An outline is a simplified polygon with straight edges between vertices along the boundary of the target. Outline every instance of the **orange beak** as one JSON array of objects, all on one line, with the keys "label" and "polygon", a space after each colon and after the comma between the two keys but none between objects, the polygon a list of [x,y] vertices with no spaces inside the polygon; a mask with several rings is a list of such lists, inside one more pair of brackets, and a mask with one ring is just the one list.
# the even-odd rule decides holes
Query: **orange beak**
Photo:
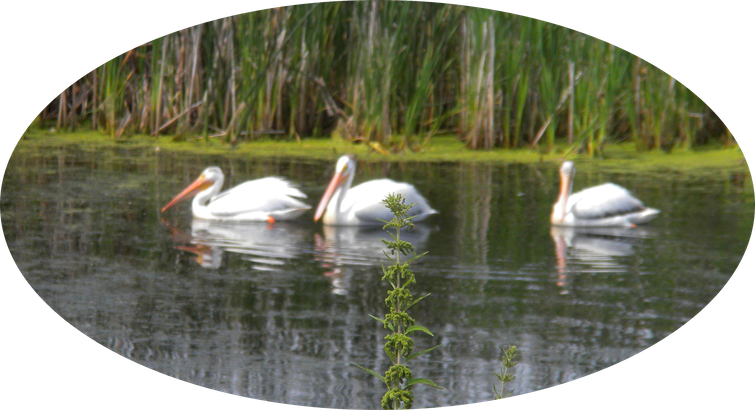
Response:
[{"label": "orange beak", "polygon": [[341,172],[337,172],[332,179],[323,196],[319,204],[314,217],[314,221],[318,221],[324,212],[335,190],[344,180],[344,176]]},{"label": "orange beak", "polygon": [[166,205],[162,208],[162,212],[164,212],[169,208],[192,197],[198,193],[203,191],[213,184],[213,182],[205,179],[204,175],[202,175],[185,189]]}]

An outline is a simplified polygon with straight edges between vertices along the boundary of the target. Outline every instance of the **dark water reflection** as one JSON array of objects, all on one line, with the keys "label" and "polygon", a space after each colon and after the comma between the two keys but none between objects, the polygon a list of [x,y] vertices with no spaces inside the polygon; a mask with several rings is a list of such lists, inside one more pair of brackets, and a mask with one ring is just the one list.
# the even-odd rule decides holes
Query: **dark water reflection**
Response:
[{"label": "dark water reflection", "polygon": [[[386,285],[381,282],[382,230],[330,228],[311,223],[311,213],[298,222],[268,224],[232,224],[192,220],[188,204],[160,215],[160,207],[209,165],[221,166],[227,177],[226,187],[265,175],[283,175],[299,183],[314,206],[329,180],[333,164],[316,161],[249,160],[169,154],[127,147],[92,151],[72,146],[64,148],[16,149],[3,181],[0,206],[4,234],[14,259],[30,284],[51,307],[79,330],[118,353],[148,367],[189,382],[238,395],[293,404],[338,408],[375,408],[382,395],[382,383],[349,363],[382,370],[388,366],[382,346],[385,332],[368,314],[383,315]],[[436,334],[436,339],[416,337],[418,347],[443,346],[417,360],[413,370],[447,388],[443,392],[417,387],[415,407],[435,407],[492,400],[500,346],[516,344],[523,354],[512,387],[516,395],[559,384],[598,371],[642,351],[683,325],[713,298],[735,270],[745,249],[753,224],[753,185],[745,168],[699,174],[617,174],[581,166],[575,185],[581,187],[611,180],[625,186],[663,214],[650,226],[633,230],[582,231],[550,228],[547,218],[558,191],[555,165],[427,164],[361,164],[356,182],[384,176],[412,182],[441,214],[405,236],[420,251],[431,251],[414,266],[417,293],[432,293],[412,315]]]}]

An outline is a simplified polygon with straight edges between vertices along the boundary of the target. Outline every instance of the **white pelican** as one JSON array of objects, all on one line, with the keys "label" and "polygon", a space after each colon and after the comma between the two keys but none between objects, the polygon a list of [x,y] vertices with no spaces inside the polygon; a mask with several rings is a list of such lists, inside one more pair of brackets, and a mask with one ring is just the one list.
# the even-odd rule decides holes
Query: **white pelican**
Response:
[{"label": "white pelican", "polygon": [[571,194],[573,179],[576,170],[573,162],[567,161],[562,164],[560,171],[561,185],[559,197],[553,208],[551,219],[552,225],[563,226],[588,227],[626,226],[630,227],[647,222],[657,216],[660,211],[645,207],[642,202],[634,197],[625,189],[612,183],[608,183],[583,190],[575,194]]},{"label": "white pelican", "polygon": [[279,220],[288,220],[296,218],[311,208],[293,197],[306,198],[304,194],[287,181],[279,177],[268,177],[246,182],[222,193],[218,194],[223,184],[224,178],[222,171],[217,167],[209,167],[190,185],[180,193],[163,208],[162,212],[175,205],[195,195],[192,205],[193,217],[201,219],[235,221],[262,221],[273,222]]},{"label": "white pelican", "polygon": [[410,184],[396,182],[389,179],[372,180],[351,188],[352,181],[356,170],[356,162],[353,156],[345,155],[340,158],[336,165],[336,172],[325,192],[316,210],[314,220],[318,221],[324,212],[323,223],[327,225],[372,225],[383,224],[380,220],[389,221],[394,217],[382,202],[389,193],[402,194],[405,198],[406,202],[415,204],[408,213],[408,217],[414,216],[413,222],[418,222],[438,212],[430,207],[424,197]]}]

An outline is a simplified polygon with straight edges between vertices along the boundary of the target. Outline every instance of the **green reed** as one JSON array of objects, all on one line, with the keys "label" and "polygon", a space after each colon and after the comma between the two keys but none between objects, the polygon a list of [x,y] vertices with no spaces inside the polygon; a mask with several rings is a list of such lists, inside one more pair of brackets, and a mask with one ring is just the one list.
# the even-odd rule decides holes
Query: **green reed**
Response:
[{"label": "green reed", "polygon": [[[392,364],[383,376],[372,370],[356,365],[386,383],[387,391],[380,402],[384,410],[397,409],[408,409],[412,407],[414,397],[412,388],[419,383],[439,388],[436,384],[425,378],[414,377],[407,364],[411,360],[434,349],[438,346],[416,353],[414,351],[414,342],[410,335],[418,331],[434,336],[427,328],[415,324],[415,320],[407,313],[408,309],[430,294],[415,299],[408,287],[416,283],[415,276],[409,268],[409,264],[427,253],[417,255],[411,243],[401,240],[400,235],[402,229],[412,229],[414,226],[407,214],[414,204],[406,204],[404,196],[398,194],[389,194],[382,202],[395,215],[391,221],[385,221],[384,229],[395,229],[395,234],[388,231],[393,240],[382,240],[391,253],[383,252],[392,264],[388,267],[383,266],[383,280],[392,285],[385,302],[389,309],[384,319],[371,316],[393,332],[385,337],[386,341],[384,349]],[[401,255],[412,257],[405,261],[401,261]]]},{"label": "green reed", "polygon": [[536,20],[495,11],[442,4],[414,2],[370,2],[333,2],[275,8],[216,20],[170,34],[140,46],[104,64],[69,87],[41,113],[41,125],[52,123],[63,130],[89,126],[119,138],[136,133],[174,135],[176,139],[221,138],[232,143],[260,138],[293,138],[336,135],[348,140],[378,143],[395,151],[417,149],[439,131],[454,132],[472,149],[511,148],[525,145],[550,152],[557,148],[601,156],[604,144],[632,140],[639,149],[691,149],[699,141],[718,140],[725,143],[732,139],[717,117],[692,92],[660,70],[622,50],[575,31]]}]

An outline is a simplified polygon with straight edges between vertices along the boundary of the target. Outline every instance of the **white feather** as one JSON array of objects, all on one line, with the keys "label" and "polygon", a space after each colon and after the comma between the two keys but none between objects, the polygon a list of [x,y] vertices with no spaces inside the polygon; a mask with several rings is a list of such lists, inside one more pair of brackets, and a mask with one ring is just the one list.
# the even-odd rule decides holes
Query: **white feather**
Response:
[{"label": "white feather", "polygon": [[[324,225],[376,225],[392,219],[393,215],[382,202],[389,193],[402,194],[406,202],[415,204],[408,213],[409,217],[414,217],[413,222],[419,222],[438,212],[430,207],[425,198],[410,184],[398,182],[388,179],[379,179],[366,182],[352,188],[351,184],[356,170],[356,162],[351,156],[342,156],[335,167],[337,171],[329,189],[322,198],[318,211],[325,207],[323,221]],[[316,213],[316,219],[321,214]]]},{"label": "white feather", "polygon": [[562,226],[602,227],[611,226],[632,226],[649,222],[661,211],[647,207],[624,188],[612,183],[608,183],[586,189],[571,195],[571,179],[575,171],[573,163],[566,161],[561,168],[562,189],[561,194],[553,209],[551,220],[553,225]]},{"label": "white feather", "polygon": [[305,198],[307,197],[292,184],[280,177],[268,177],[243,183],[220,194],[224,179],[222,171],[217,167],[210,167],[205,169],[198,179],[164,207],[163,211],[191,196],[196,195],[192,203],[192,213],[195,218],[211,220],[246,221],[262,221],[294,219],[307,211],[311,207],[294,198]]}]

